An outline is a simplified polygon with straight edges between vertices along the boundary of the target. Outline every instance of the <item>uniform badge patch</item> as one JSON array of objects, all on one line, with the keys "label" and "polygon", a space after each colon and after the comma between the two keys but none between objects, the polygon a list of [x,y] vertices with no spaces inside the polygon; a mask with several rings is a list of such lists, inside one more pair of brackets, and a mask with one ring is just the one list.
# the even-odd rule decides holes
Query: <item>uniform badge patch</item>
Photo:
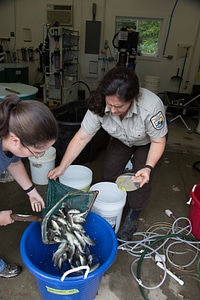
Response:
[{"label": "uniform badge patch", "polygon": [[156,115],[151,118],[151,122],[154,128],[158,130],[162,129],[164,125],[164,120],[165,120],[163,115],[162,112],[158,112]]}]

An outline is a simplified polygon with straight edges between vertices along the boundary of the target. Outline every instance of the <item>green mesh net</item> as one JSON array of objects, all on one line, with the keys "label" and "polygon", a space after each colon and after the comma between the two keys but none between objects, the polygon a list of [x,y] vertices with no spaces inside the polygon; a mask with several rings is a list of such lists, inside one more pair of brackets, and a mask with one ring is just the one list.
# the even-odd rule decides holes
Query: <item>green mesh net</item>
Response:
[{"label": "green mesh net", "polygon": [[47,235],[47,224],[52,215],[54,215],[63,205],[69,209],[73,209],[71,208],[77,209],[81,212],[87,212],[86,215],[91,209],[96,198],[99,192],[97,191],[84,192],[70,187],[62,184],[54,180],[49,180],[46,197],[46,206],[42,213],[43,218],[42,225],[42,239],[45,244],[50,244]]}]

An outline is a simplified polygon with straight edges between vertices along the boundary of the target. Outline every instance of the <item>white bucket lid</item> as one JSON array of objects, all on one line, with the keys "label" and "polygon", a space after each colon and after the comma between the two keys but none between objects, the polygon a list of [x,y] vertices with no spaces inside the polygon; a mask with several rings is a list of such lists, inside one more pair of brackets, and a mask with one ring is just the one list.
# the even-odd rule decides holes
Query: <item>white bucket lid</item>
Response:
[{"label": "white bucket lid", "polygon": [[110,206],[112,202],[113,203],[116,205],[121,203],[125,204],[126,200],[126,195],[127,195],[126,191],[123,191],[119,189],[116,183],[108,182],[100,182],[91,186],[90,191],[94,191],[95,190],[99,191],[99,193],[95,201],[95,205],[99,205]]},{"label": "white bucket lid", "polygon": [[80,165],[70,165],[66,170],[64,174],[60,176],[60,179],[67,181],[84,181],[88,179],[91,179],[92,175],[92,170],[87,167]]}]

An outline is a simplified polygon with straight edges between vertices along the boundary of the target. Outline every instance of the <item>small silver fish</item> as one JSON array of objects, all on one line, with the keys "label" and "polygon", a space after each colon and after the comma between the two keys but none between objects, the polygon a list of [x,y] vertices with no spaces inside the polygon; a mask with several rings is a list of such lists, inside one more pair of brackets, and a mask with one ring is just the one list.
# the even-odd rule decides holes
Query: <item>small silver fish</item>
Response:
[{"label": "small silver fish", "polygon": [[75,209],[70,209],[70,211],[69,209],[67,213],[70,214],[79,214],[81,212],[79,210]]},{"label": "small silver fish", "polygon": [[84,266],[88,265],[90,268],[90,272],[96,269],[99,265],[93,263],[93,256],[90,252],[90,246],[94,246],[95,242],[85,233],[85,229],[83,225],[86,220],[85,218],[87,215],[87,211],[81,212],[77,209],[69,209],[63,205],[58,211],[58,212],[53,215],[48,223],[47,230],[48,230],[47,235],[49,240],[60,244],[57,249],[54,253],[52,259],[54,266],[60,270],[64,268],[66,260],[68,264],[72,269],[78,266]]}]

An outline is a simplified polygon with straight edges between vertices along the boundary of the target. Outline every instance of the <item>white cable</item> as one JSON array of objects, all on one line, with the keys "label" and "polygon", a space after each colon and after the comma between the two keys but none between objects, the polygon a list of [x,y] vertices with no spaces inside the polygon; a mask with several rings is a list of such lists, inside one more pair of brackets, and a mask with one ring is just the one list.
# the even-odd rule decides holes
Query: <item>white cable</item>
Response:
[{"label": "white cable", "polygon": [[157,262],[157,266],[161,268],[163,270],[173,278],[181,285],[184,285],[184,281],[180,279],[174,274],[169,270],[165,268],[161,262]]},{"label": "white cable", "polygon": [[[177,233],[175,234],[179,233],[179,234],[183,232],[189,228],[189,230],[187,234],[187,235],[191,234],[192,230],[192,226],[191,222],[188,218],[184,217],[180,217],[176,219],[175,220],[172,225],[172,233]],[[189,225],[183,228],[179,231],[176,231],[175,228],[175,226],[177,230],[178,226],[178,222],[181,220],[186,220],[189,224]]]},{"label": "white cable", "polygon": [[[148,289],[154,289],[159,287],[164,281],[167,273],[170,275],[166,268],[166,266],[162,256],[163,254],[158,253],[159,250],[164,247],[165,244],[172,240],[165,250],[166,256],[169,262],[173,265],[180,268],[187,267],[191,265],[195,261],[198,256],[198,252],[200,249],[194,245],[199,245],[200,243],[199,241],[189,241],[181,238],[177,236],[167,238],[167,236],[172,234],[173,235],[183,234],[188,236],[191,234],[192,230],[191,222],[188,218],[184,217],[177,218],[173,217],[174,221],[173,224],[163,222],[163,223],[155,223],[154,226],[158,225],[157,227],[153,228],[151,232],[150,231],[142,232],[135,232],[134,237],[142,236],[142,240],[132,241],[126,241],[117,239],[123,243],[118,246],[118,250],[122,250],[133,256],[138,257],[137,259],[132,262],[131,267],[131,273],[134,278],[141,287]],[[153,287],[148,287],[143,284],[141,279],[138,279],[133,270],[135,263],[139,261],[139,258],[146,248],[150,250],[145,254],[144,258],[152,258],[153,253],[157,255],[163,263],[164,269],[164,275],[163,279],[157,286]],[[179,266],[172,262],[169,257],[169,253],[176,254],[185,254],[189,253],[184,251],[178,252],[170,251],[170,247],[179,243],[184,243],[192,247],[197,250],[197,252],[191,262],[184,266]],[[164,235],[155,232],[162,230],[168,233],[163,236],[167,235],[166,236],[166,239],[155,249],[149,246],[149,245]],[[185,227],[181,228],[178,224],[181,220],[186,220],[189,224]],[[167,210],[166,214],[171,217],[173,213],[169,210]],[[180,280],[172,273],[176,279]],[[183,280],[178,283],[183,284]],[[159,225],[162,224],[163,226]]]},{"label": "white cable", "polygon": [[[138,241],[133,241],[125,242],[117,248],[120,250],[121,249],[126,251],[130,254],[134,256],[140,256],[141,254],[144,250],[141,250],[141,246],[145,247],[143,248],[147,247],[147,244],[149,244],[156,240],[163,235],[157,234],[153,234],[153,236],[147,236],[143,239]],[[158,250],[164,246],[164,244],[168,241],[164,241],[157,249]],[[145,234],[140,232],[141,233],[137,233],[133,235],[135,236],[140,235],[145,236]],[[136,251],[134,252],[135,249],[139,249],[138,248],[140,249],[139,252],[136,253]],[[147,256],[151,256],[152,252],[147,254],[149,255]],[[132,245],[133,244],[132,248],[130,245]]]},{"label": "white cable", "polygon": [[[188,264],[182,265],[178,265],[173,262],[172,261],[169,256],[169,248],[177,244],[181,244],[185,242],[184,240],[180,240],[182,241],[178,241],[173,243],[168,246],[166,250],[166,254],[167,258],[171,265],[172,265],[179,268],[186,268],[192,265],[197,258],[198,256],[198,252],[197,250],[196,254],[192,260]],[[181,253],[178,253],[176,250],[175,254],[179,254]]]},{"label": "white cable", "polygon": [[[131,273],[136,281],[138,282],[138,284],[144,288],[148,289],[149,290],[153,290],[160,287],[163,283],[165,281],[167,272],[166,271],[166,266],[162,256],[157,252],[152,250],[155,250],[150,247],[146,247],[148,248],[158,256],[159,256],[161,261],[163,262],[164,268],[164,275],[160,283],[157,285],[153,287],[146,286],[143,284],[141,279],[138,279],[133,270],[133,265],[134,267],[135,263],[139,261],[139,258],[138,258],[134,261],[132,262],[131,267]],[[151,257],[144,257],[147,258],[153,258]]]}]

